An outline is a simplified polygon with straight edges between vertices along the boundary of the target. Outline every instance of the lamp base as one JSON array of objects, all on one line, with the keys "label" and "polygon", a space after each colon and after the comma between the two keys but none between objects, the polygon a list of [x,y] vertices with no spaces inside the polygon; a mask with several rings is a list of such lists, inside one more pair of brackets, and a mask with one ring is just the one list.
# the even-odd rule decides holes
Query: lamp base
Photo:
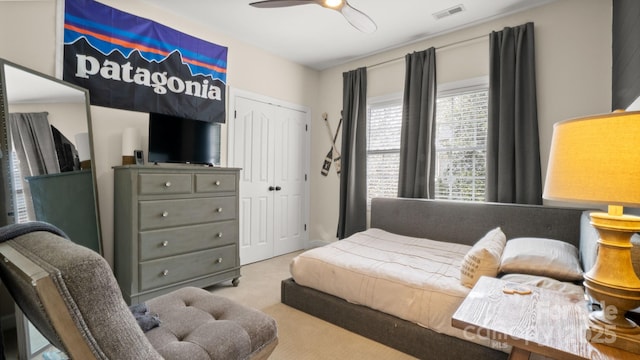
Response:
[{"label": "lamp base", "polygon": [[615,332],[629,334],[633,335],[640,334],[640,327],[633,321],[623,316],[616,317],[615,319],[617,322],[613,324],[610,320],[611,316],[607,316],[603,310],[594,311],[589,314],[589,318],[590,322],[596,326],[608,329],[614,329]]},{"label": "lamp base", "polygon": [[592,269],[584,275],[584,284],[586,293],[600,304],[603,310],[590,313],[587,338],[591,343],[598,343],[635,353],[640,354],[640,327],[633,321],[626,317],[627,311],[640,307],[640,280],[634,272],[630,252],[632,245],[630,241],[632,233],[640,231],[640,217],[624,215],[621,207],[609,206],[609,213],[591,212],[591,223],[599,233],[598,252],[595,263]]},{"label": "lamp base", "polygon": [[587,331],[587,338],[589,342],[596,344],[604,344],[604,345],[620,349],[636,354],[640,354],[640,333],[633,334],[625,333],[624,331],[620,331],[608,327],[604,327],[594,321],[590,321]]}]

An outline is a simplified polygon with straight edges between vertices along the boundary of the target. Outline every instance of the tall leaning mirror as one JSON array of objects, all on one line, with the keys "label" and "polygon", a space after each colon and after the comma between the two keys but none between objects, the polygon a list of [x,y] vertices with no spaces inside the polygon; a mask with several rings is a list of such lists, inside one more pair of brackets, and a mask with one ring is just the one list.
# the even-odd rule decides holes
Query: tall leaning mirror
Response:
[{"label": "tall leaning mirror", "polygon": [[[50,223],[62,229],[71,240],[94,250],[102,254],[101,238],[95,170],[91,165],[93,155],[89,98],[87,90],[0,58],[0,163],[2,175],[0,179],[0,225],[33,221],[42,221]],[[28,323],[17,318],[19,350],[28,354],[23,358],[29,358],[47,345],[38,345],[38,341],[30,333]]]}]

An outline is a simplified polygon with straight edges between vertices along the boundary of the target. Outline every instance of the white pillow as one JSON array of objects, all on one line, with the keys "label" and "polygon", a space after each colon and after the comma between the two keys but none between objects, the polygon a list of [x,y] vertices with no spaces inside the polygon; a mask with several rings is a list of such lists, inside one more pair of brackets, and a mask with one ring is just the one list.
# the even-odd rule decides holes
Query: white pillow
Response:
[{"label": "white pillow", "polygon": [[499,226],[488,232],[484,237],[477,241],[464,257],[461,266],[461,284],[469,288],[473,287],[481,276],[488,276],[495,277],[498,273],[501,258],[506,242],[506,237]]},{"label": "white pillow", "polygon": [[507,242],[502,257],[500,267],[500,271],[506,273],[518,273],[550,277],[562,281],[575,281],[583,279],[583,272],[578,257],[578,249],[573,245],[562,241],[542,238],[515,238]]}]

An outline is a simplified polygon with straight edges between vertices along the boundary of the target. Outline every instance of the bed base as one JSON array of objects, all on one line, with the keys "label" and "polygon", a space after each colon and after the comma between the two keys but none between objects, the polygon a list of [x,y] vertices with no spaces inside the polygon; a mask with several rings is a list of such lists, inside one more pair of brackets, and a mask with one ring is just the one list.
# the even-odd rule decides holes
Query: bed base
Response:
[{"label": "bed base", "polygon": [[287,305],[385,345],[421,359],[465,359],[488,360],[507,359],[507,353],[443,334],[434,331],[385,313],[351,303],[339,298],[298,284],[292,278],[281,281],[281,302]]}]

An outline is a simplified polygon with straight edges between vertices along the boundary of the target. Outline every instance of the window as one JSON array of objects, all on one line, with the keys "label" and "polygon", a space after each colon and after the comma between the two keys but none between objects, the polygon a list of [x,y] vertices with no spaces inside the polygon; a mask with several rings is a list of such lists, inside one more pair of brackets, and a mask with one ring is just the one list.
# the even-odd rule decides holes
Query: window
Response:
[{"label": "window", "polygon": [[[486,165],[486,141],[488,110],[488,79],[485,77],[440,85],[436,106],[436,155],[435,198],[474,201],[483,201],[485,193]],[[367,135],[367,179],[368,201],[374,197],[397,197],[402,113],[402,97],[400,93],[391,96],[369,99]]]},{"label": "window", "polygon": [[436,163],[435,186],[435,198],[440,199],[475,201],[483,201],[485,197],[486,159],[486,145],[488,110],[488,86],[486,81],[475,80],[476,84],[465,82],[463,87],[458,84],[446,86],[439,93],[436,108]]},{"label": "window", "polygon": [[397,197],[399,166],[402,112],[402,105],[401,94],[388,97],[370,99],[368,108],[367,141],[367,179],[368,205],[372,197]]},{"label": "window", "polygon": [[25,195],[23,187],[23,180],[21,175],[20,164],[16,151],[12,148],[11,154],[12,180],[14,193],[13,196],[13,207],[12,211],[15,223],[22,223],[30,221],[27,209]]}]

